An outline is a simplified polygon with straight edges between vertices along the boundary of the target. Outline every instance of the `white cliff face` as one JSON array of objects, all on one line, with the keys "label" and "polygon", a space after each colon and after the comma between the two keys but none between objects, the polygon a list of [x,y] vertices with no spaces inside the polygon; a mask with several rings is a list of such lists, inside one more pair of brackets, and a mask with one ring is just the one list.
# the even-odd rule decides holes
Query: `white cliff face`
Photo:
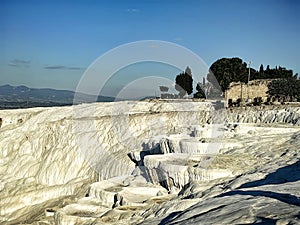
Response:
[{"label": "white cliff face", "polygon": [[135,169],[135,163],[131,161],[127,155],[132,150],[142,150],[144,140],[159,134],[168,134],[177,130],[185,129],[184,127],[195,122],[211,109],[210,103],[192,103],[194,102],[172,104],[166,103],[132,102],[120,102],[118,103],[103,103],[87,104],[71,107],[38,108],[17,110],[0,110],[0,117],[2,121],[0,131],[0,173],[1,179],[0,188],[1,208],[0,215],[2,221],[14,221],[21,216],[18,211],[31,205],[42,204],[53,198],[73,195],[79,187],[85,183],[122,175],[128,175]]},{"label": "white cliff face", "polygon": [[[1,110],[0,149],[0,223],[8,224],[41,222],[47,224],[128,224],[130,220],[131,224],[187,223],[200,223],[209,224],[210,212],[215,210],[219,217],[225,216],[227,223],[243,223],[259,221],[259,211],[256,205],[263,207],[270,205],[263,218],[271,211],[273,203],[279,207],[271,215],[278,213],[278,221],[284,220],[279,211],[291,206],[295,211],[300,194],[296,191],[299,154],[299,108],[272,108],[268,111],[261,109],[241,111],[215,111],[209,102],[187,102],[126,102],[86,104],[70,107],[39,108],[18,110]],[[247,208],[243,208],[241,204],[251,204],[253,215],[237,220],[233,218],[247,212]],[[293,216],[293,210],[287,210],[289,221]],[[287,167],[278,177],[276,171]],[[290,201],[283,201],[286,195],[281,194],[289,194]],[[196,211],[199,210],[203,213],[195,219]],[[277,186],[274,180],[279,180],[281,187]],[[215,224],[223,222],[215,217]],[[221,120],[231,122],[225,126]],[[232,213],[237,208],[241,208],[240,212]],[[257,186],[256,180],[263,180]],[[225,212],[221,209],[228,204]],[[281,193],[280,188],[286,191]]]},{"label": "white cliff face", "polygon": [[[0,129],[0,153],[1,162],[0,166],[1,182],[0,186],[1,190],[0,212],[2,221],[8,221],[16,219],[20,217],[30,218],[30,215],[25,215],[26,209],[44,203],[50,199],[53,199],[74,194],[85,181],[91,180],[95,177],[94,171],[90,169],[78,152],[77,147],[70,131],[72,127],[70,116],[71,108],[64,107],[62,108],[35,109],[21,110],[4,110],[0,112],[3,123]],[[68,118],[65,116],[69,114]]]}]

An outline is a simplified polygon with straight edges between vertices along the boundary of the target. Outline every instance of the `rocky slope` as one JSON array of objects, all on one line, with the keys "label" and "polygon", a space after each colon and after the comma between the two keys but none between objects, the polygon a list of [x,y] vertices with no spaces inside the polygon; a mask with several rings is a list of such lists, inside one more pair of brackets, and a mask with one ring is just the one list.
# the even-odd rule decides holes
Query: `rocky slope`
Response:
[{"label": "rocky slope", "polygon": [[126,102],[85,104],[72,107],[40,108],[17,110],[0,110],[1,125],[0,130],[0,181],[0,223],[7,224],[23,223],[34,224],[176,224],[192,223],[197,224],[242,224],[268,221],[275,222],[297,222],[299,217],[298,204],[299,192],[297,191],[299,166],[300,111],[299,107],[277,107],[225,110],[215,110],[210,102],[171,102],[160,101],[156,102]]},{"label": "rocky slope", "polygon": [[[45,204],[51,199],[59,199],[63,196],[72,196],[81,190],[81,186],[95,181],[117,176],[130,174],[135,167],[135,163],[131,161],[127,155],[131,150],[143,150],[144,140],[155,135],[173,132],[181,129],[183,125],[192,124],[209,111],[210,105],[206,103],[168,104],[162,104],[142,102],[120,102],[118,103],[104,103],[86,104],[70,107],[39,108],[15,110],[0,110],[1,121],[0,138],[1,157],[0,170],[1,179],[0,188],[1,192],[0,211],[1,220],[6,222],[29,221],[36,216],[29,213],[40,204]],[[50,200],[50,205],[54,204]]]}]

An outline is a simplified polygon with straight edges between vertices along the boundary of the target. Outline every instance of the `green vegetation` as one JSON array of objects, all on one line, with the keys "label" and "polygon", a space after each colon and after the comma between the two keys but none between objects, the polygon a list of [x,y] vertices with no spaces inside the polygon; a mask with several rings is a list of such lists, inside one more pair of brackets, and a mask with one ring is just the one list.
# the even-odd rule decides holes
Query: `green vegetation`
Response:
[{"label": "green vegetation", "polygon": [[[240,82],[247,83],[248,81],[249,68],[246,62],[237,57],[232,58],[223,58],[219,59],[212,64],[209,69],[209,73],[207,75],[207,79],[211,84],[205,84],[205,78],[202,84],[197,82],[196,91],[194,94],[194,98],[207,98],[206,93],[211,97],[219,97],[228,89],[231,82]],[[269,85],[269,89],[268,93],[270,97],[274,96],[278,97],[287,96],[300,99],[300,81],[298,78],[298,74],[293,74],[293,71],[280,66],[271,69],[269,65],[267,65],[266,70],[261,63],[259,70],[257,70],[250,68],[250,80],[265,79],[274,79]],[[189,95],[193,93],[193,81],[191,69],[187,67],[184,72],[177,75],[175,81],[175,89],[179,92],[178,96],[181,98],[187,94]],[[161,86],[160,88],[162,92],[167,92],[168,88]]]},{"label": "green vegetation", "polygon": [[199,82],[196,87],[197,92],[194,94],[194,98],[206,98],[206,96],[203,90],[204,87]]},{"label": "green vegetation", "polygon": [[264,68],[262,64],[261,64],[259,72],[257,71],[253,71],[253,73],[251,73],[252,79],[274,79],[278,78],[282,79],[294,77],[296,78],[298,74],[294,75],[292,70],[289,70],[284,67],[276,67],[272,69],[271,70],[269,65],[267,65],[266,70],[262,69]]},{"label": "green vegetation", "polygon": [[[293,75],[293,71],[280,66],[271,69],[268,64],[265,70],[264,67],[261,63],[259,70],[258,71],[250,67],[250,80],[265,79],[274,79],[269,86],[269,90],[268,94],[271,96],[286,96],[299,98],[300,94],[298,74]],[[216,87],[217,87],[224,92],[228,89],[231,82],[239,82],[248,83],[248,78],[249,68],[247,68],[247,64],[239,58],[223,58],[218,60],[211,65],[210,70],[207,76],[208,81],[212,83]]]},{"label": "green vegetation", "polygon": [[212,83],[215,87],[220,87],[223,92],[229,88],[229,84],[232,82],[236,82],[240,81],[243,82],[247,82],[247,64],[244,62],[239,58],[223,58],[218,60],[211,65],[210,70],[207,76],[207,80]]},{"label": "green vegetation", "polygon": [[[220,85],[221,89],[223,92],[228,89],[231,82],[242,82],[247,83],[248,79],[248,73],[249,73],[246,62],[239,58],[222,58],[213,63],[210,68],[210,72],[208,73],[207,78],[209,82],[216,86]],[[250,67],[250,80],[261,79],[281,79],[294,78],[296,79],[298,74],[293,75],[293,71],[280,66],[270,69],[270,66],[268,65],[265,70],[262,64],[261,65],[259,71],[258,71]]]},{"label": "green vegetation", "polygon": [[176,76],[175,82],[176,82],[175,88],[178,92],[179,90],[179,95],[181,98],[185,96],[187,93],[188,95],[192,94],[193,90],[193,80],[191,70],[188,66],[185,70],[185,72],[181,73],[180,74]]},{"label": "green vegetation", "polygon": [[300,100],[300,80],[299,80],[294,77],[290,77],[288,78],[276,79],[271,82],[268,86],[268,90],[269,89],[267,93],[269,96],[280,97],[285,97],[296,98],[299,102]]}]

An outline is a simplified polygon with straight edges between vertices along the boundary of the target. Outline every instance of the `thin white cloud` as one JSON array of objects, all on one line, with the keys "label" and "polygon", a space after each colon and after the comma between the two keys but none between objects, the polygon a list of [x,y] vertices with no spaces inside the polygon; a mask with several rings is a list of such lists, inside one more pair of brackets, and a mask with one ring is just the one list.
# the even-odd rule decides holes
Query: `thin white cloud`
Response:
[{"label": "thin white cloud", "polygon": [[11,62],[9,62],[8,65],[13,67],[17,67],[19,66],[15,63]]},{"label": "thin white cloud", "polygon": [[180,37],[177,37],[173,39],[176,41],[180,41],[184,40]]},{"label": "thin white cloud", "polygon": [[57,69],[65,69],[66,67],[65,66],[57,65],[52,65],[50,66],[45,66],[44,69],[56,70]]},{"label": "thin white cloud", "polygon": [[72,70],[84,70],[86,68],[78,67],[67,67],[67,69]]},{"label": "thin white cloud", "polygon": [[127,9],[127,12],[134,13],[139,13],[140,11],[140,9],[134,8],[131,8]]},{"label": "thin white cloud", "polygon": [[12,62],[20,64],[30,64],[31,61],[29,60],[15,59],[13,60],[12,61]]},{"label": "thin white cloud", "polygon": [[16,67],[29,67],[31,62],[32,61],[28,60],[19,59],[16,58],[12,60],[8,63],[9,66]]},{"label": "thin white cloud", "polygon": [[60,65],[47,65],[49,66],[45,66],[44,69],[53,70],[84,70],[84,68],[80,67],[72,67]]}]

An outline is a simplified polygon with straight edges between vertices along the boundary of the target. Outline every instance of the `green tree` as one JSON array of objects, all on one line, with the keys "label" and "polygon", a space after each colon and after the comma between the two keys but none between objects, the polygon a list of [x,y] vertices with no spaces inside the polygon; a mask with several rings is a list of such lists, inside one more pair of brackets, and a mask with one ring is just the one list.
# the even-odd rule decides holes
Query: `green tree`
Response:
[{"label": "green tree", "polygon": [[262,63],[260,66],[259,73],[262,74],[264,73],[264,68]]},{"label": "green tree", "polygon": [[196,87],[197,92],[194,94],[194,98],[206,98],[206,96],[204,92],[202,86],[204,86],[200,83],[198,83]]},{"label": "green tree", "polygon": [[298,99],[300,98],[300,80],[299,80],[294,77],[290,77],[288,78],[276,79],[269,83],[268,88],[267,94],[270,96],[287,96],[294,97]]},{"label": "green tree", "polygon": [[187,94],[190,95],[193,91],[193,81],[191,69],[188,67],[187,67],[184,72],[177,75],[175,81],[176,84],[175,87],[176,90],[179,91],[179,95],[181,98]]},{"label": "green tree", "polygon": [[210,70],[207,76],[207,80],[212,83],[215,87],[219,86],[223,92],[229,88],[229,84],[232,82],[236,82],[240,81],[246,83],[248,79],[247,64],[240,59],[241,58],[223,58],[218,60],[211,65]]},{"label": "green tree", "polygon": [[259,73],[259,77],[260,79],[264,79],[264,68],[262,63],[260,66]]},{"label": "green tree", "polygon": [[269,79],[273,79],[280,78],[282,79],[287,78],[291,78],[295,76],[294,74],[293,76],[293,71],[291,70],[286,69],[285,67],[278,66],[274,67],[276,68],[270,69],[269,64],[264,72],[264,78]]}]

